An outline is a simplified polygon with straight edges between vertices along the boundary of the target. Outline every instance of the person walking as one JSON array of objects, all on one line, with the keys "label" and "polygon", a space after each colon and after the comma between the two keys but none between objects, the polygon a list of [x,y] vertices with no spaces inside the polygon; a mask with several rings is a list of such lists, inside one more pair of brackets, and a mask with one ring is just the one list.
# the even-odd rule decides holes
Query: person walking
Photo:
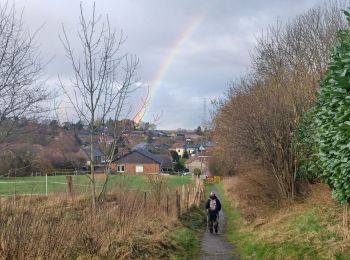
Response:
[{"label": "person walking", "polygon": [[213,233],[213,230],[215,230],[215,233],[218,233],[218,216],[221,209],[221,205],[220,201],[217,197],[214,191],[213,190],[210,194],[210,196],[206,203],[205,207],[206,207],[208,214],[207,219],[207,223],[210,233]]}]

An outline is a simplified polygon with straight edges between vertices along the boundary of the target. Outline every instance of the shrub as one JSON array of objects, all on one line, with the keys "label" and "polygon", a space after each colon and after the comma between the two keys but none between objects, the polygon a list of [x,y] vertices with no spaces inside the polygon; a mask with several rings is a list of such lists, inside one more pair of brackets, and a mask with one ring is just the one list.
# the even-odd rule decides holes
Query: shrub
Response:
[{"label": "shrub", "polygon": [[[327,73],[321,84],[318,102],[315,109],[315,115],[314,120],[316,131],[316,142],[318,146],[317,154],[322,171],[320,173],[326,180],[333,189],[333,194],[336,199],[343,203],[350,203],[350,104],[350,87],[349,83],[350,77],[350,29],[344,29],[337,33],[339,43],[335,47],[331,55],[331,59],[329,63]],[[344,11],[347,20],[350,22],[350,12]]]}]

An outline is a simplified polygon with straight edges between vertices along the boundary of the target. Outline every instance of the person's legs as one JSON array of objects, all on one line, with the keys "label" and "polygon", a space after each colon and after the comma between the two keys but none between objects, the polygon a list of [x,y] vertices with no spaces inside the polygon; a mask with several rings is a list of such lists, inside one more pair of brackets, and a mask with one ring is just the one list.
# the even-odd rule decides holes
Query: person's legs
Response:
[{"label": "person's legs", "polygon": [[216,233],[217,233],[218,227],[217,218],[216,214],[209,214],[208,225],[208,226],[210,233],[213,233],[214,228]]},{"label": "person's legs", "polygon": [[208,225],[208,226],[210,233],[213,233],[213,220],[212,222],[209,218]]},{"label": "person's legs", "polygon": [[213,218],[213,227],[215,231],[215,233],[218,233],[218,223],[219,225],[218,221],[217,216],[216,214]]},{"label": "person's legs", "polygon": [[214,221],[216,220],[214,220],[212,215],[210,213],[208,216],[208,228],[211,234],[212,232],[213,234],[213,229]]},{"label": "person's legs", "polygon": [[213,226],[216,234],[217,232],[218,234],[218,224],[219,224],[217,219],[216,219],[213,224]]}]

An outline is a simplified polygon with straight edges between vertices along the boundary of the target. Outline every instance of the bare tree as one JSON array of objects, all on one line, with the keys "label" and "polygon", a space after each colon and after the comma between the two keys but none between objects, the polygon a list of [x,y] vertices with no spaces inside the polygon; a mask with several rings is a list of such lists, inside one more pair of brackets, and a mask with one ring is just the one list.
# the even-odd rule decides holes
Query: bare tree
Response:
[{"label": "bare tree", "polygon": [[[83,7],[80,3],[80,10],[78,38],[81,45],[78,52],[74,49],[69,40],[65,27],[63,27],[63,37],[59,37],[65,49],[66,55],[70,61],[74,76],[71,80],[70,84],[66,85],[60,80],[61,86],[77,114],[82,122],[89,126],[90,134],[90,153],[91,173],[90,177],[93,209],[96,207],[96,194],[94,168],[94,153],[96,128],[95,121],[98,119],[102,121],[103,127],[107,117],[111,117],[117,120],[125,111],[126,100],[128,96],[133,90],[138,62],[137,57],[124,54],[120,54],[120,47],[125,40],[123,34],[117,34],[116,30],[111,27],[108,16],[104,19],[100,16],[96,16],[95,8],[95,4],[93,5],[92,16],[88,19],[83,11]],[[73,94],[69,94],[71,89],[73,89]],[[112,160],[114,156],[110,156],[109,160]]]},{"label": "bare tree", "polygon": [[43,66],[39,56],[38,48],[35,44],[35,34],[30,34],[29,30],[23,25],[22,17],[17,15],[14,5],[10,5],[8,1],[0,5],[0,125],[1,129],[0,142],[3,142],[6,137],[11,133],[15,126],[15,121],[21,117],[31,117],[44,112],[44,102],[48,100],[50,96],[49,92],[45,90],[43,84],[40,79],[43,70]]},{"label": "bare tree", "polygon": [[276,25],[271,27],[258,39],[256,47],[252,57],[252,70],[250,74],[239,82],[231,86],[223,99],[216,102],[217,111],[214,117],[215,138],[222,149],[235,160],[229,164],[230,168],[243,155],[248,158],[256,158],[275,177],[281,196],[288,199],[294,199],[296,191],[296,182],[298,166],[298,159],[293,131],[300,121],[303,115],[314,103],[318,86],[318,82],[325,72],[330,50],[336,42],[336,31],[346,26],[346,22],[340,15],[346,1],[330,1],[320,6],[312,9],[290,20],[285,24],[278,21]]}]

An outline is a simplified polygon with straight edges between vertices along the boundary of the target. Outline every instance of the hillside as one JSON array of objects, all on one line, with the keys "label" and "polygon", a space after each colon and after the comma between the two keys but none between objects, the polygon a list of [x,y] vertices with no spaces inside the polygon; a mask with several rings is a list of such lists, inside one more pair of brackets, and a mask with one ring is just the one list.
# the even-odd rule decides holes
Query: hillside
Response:
[{"label": "hillside", "polygon": [[80,147],[79,141],[76,138],[73,130],[67,130],[59,126],[50,124],[48,125],[32,122],[17,125],[14,132],[4,139],[1,144],[1,149],[0,158],[3,162],[0,168],[0,175],[12,175],[16,174],[18,176],[29,175],[35,172],[42,172],[52,168],[78,168],[85,164],[87,158],[85,153]]}]

